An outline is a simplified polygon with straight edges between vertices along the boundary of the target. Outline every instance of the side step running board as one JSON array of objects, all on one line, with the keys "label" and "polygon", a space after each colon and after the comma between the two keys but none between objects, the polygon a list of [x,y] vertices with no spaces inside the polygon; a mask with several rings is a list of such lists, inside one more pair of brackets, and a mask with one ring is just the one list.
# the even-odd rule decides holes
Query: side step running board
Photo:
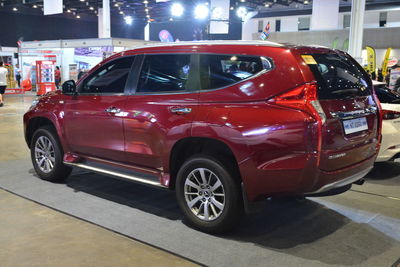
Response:
[{"label": "side step running board", "polygon": [[167,188],[156,181],[147,179],[139,176],[140,175],[133,175],[119,172],[115,171],[111,171],[109,170],[80,163],[72,163],[64,162],[65,165],[90,170],[94,172],[109,175],[126,179],[141,183],[150,185],[163,188]]}]

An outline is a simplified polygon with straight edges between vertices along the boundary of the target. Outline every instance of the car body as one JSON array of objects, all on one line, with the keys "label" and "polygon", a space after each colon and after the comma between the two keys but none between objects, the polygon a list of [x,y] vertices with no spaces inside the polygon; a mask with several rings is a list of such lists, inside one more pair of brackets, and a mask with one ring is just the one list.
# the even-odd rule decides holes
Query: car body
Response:
[{"label": "car body", "polygon": [[[144,47],[119,53],[107,59],[94,68],[75,86],[73,82],[67,82],[61,91],[45,95],[24,115],[25,137],[31,149],[32,161],[40,177],[49,180],[63,178],[69,174],[67,166],[79,167],[152,185],[176,189],[178,201],[189,222],[199,229],[209,232],[223,231],[241,216],[239,211],[257,201],[273,196],[299,196],[316,194],[350,186],[364,177],[373,166],[379,147],[381,124],[379,106],[373,93],[371,81],[363,69],[347,53],[320,47],[294,46],[265,42],[195,42]],[[47,142],[53,144],[54,149],[45,153],[40,152]],[[47,167],[55,164],[55,170]]]},{"label": "car body", "polygon": [[385,83],[379,82],[374,82],[374,87],[377,95],[382,107],[383,112],[382,131],[382,141],[380,150],[376,161],[380,162],[392,160],[397,160],[400,156],[400,94],[392,90],[387,88]]}]

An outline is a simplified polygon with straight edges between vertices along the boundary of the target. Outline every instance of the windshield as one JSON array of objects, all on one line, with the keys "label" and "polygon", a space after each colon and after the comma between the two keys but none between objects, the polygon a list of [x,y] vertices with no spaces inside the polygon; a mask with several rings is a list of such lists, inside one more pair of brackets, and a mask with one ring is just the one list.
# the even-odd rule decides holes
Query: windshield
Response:
[{"label": "windshield", "polygon": [[[312,71],[318,83],[318,95],[319,99],[338,99],[351,98],[359,96],[367,96],[371,94],[371,82],[369,78],[362,68],[351,58],[347,56],[334,53],[336,54],[321,54],[303,55],[303,59],[306,56],[308,60],[306,62]],[[314,60],[309,59],[310,55]]]}]

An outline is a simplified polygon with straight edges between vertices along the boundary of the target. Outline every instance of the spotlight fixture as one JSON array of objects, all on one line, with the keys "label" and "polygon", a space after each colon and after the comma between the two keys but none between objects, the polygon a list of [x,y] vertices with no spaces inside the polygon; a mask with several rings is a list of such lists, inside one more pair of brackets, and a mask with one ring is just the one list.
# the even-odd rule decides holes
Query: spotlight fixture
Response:
[{"label": "spotlight fixture", "polygon": [[184,10],[183,6],[179,3],[174,3],[171,7],[171,12],[172,16],[177,17],[179,17],[183,15]]},{"label": "spotlight fixture", "polygon": [[247,14],[247,10],[246,8],[242,6],[243,7],[239,7],[236,12],[238,17],[242,18],[243,19]]},{"label": "spotlight fixture", "polygon": [[198,19],[205,19],[209,14],[209,10],[207,6],[203,4],[200,4],[196,6],[195,9],[194,14],[195,12],[195,18]]},{"label": "spotlight fixture", "polygon": [[124,18],[125,22],[127,25],[131,25],[133,21],[133,20],[132,16],[125,16]]}]

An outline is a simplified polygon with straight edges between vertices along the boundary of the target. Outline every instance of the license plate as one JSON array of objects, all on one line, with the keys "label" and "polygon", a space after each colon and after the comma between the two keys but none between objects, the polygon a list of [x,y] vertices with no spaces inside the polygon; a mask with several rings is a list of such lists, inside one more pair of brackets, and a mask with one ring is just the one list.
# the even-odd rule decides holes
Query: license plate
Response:
[{"label": "license plate", "polygon": [[367,120],[364,116],[360,118],[348,120],[343,121],[343,125],[345,133],[346,134],[350,134],[368,129],[368,125]]}]

